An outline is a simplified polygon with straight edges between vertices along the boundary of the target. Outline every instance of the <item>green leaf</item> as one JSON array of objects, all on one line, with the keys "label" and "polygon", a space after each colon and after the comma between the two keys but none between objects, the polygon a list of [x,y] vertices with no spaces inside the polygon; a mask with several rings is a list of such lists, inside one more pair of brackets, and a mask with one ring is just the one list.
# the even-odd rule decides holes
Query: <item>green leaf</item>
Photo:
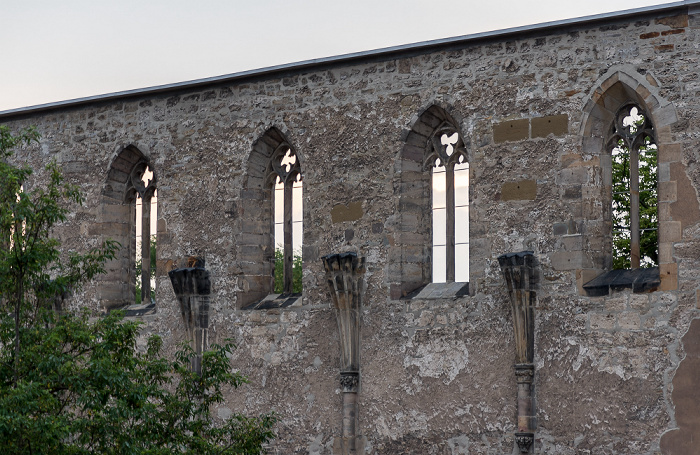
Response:
[{"label": "green leaf", "polygon": [[[229,360],[233,344],[214,345],[203,355],[201,376],[188,368],[194,352],[188,344],[182,345],[171,359],[162,353],[163,342],[157,335],[150,336],[143,351],[136,346],[141,324],[124,319],[122,312],[114,311],[101,318],[87,312],[55,312],[52,306],[105,271],[105,262],[116,258],[120,244],[110,239],[86,252],[62,252],[58,241],[51,237],[52,228],[65,220],[72,205],[81,204],[83,200],[78,188],[65,182],[57,164],[52,161],[46,169],[46,184],[24,192],[22,184],[33,174],[31,169],[10,164],[7,159],[15,147],[30,146],[39,139],[34,129],[21,130],[13,136],[6,126],[0,126],[0,209],[0,341],[4,348],[0,352],[0,453],[17,454],[43,453],[60,454],[167,454],[262,453],[264,444],[274,438],[275,415],[247,416],[235,414],[223,424],[210,415],[211,406],[222,402],[225,395],[248,380],[231,369]],[[151,260],[155,261],[155,242],[151,238]]]}]

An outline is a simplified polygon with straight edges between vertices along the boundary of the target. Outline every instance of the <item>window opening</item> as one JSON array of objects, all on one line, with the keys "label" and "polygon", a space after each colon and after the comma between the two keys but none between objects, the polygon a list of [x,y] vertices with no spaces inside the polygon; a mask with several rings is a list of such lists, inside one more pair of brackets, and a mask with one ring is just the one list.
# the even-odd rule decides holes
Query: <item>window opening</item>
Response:
[{"label": "window opening", "polygon": [[432,259],[432,281],[438,283],[447,281],[447,239],[446,230],[447,220],[446,197],[446,168],[440,164],[438,159],[432,169],[433,193],[432,222],[432,239],[433,243],[432,247],[433,251]]},{"label": "window opening", "polygon": [[469,281],[469,165],[467,161],[466,151],[459,135],[450,124],[442,124],[431,137],[432,151],[428,159],[431,166],[432,188],[432,282],[436,283]]},{"label": "window opening", "polygon": [[465,162],[463,163],[455,163],[454,168],[455,219],[455,282],[469,282],[469,197],[468,193],[469,179],[469,164]]},{"label": "window opening", "polygon": [[155,303],[156,285],[155,275],[157,250],[156,240],[157,218],[157,191],[153,172],[147,166],[142,171],[138,172],[132,180],[136,191],[135,204],[134,236],[135,240],[135,253],[133,257],[134,269],[136,273],[134,302],[138,305],[150,305]]},{"label": "window opening", "polygon": [[[21,235],[21,237],[25,237],[26,231],[26,220],[22,220],[22,222],[14,221],[13,220],[10,226],[9,237],[9,250],[14,250],[15,234],[16,230],[19,229],[21,223]],[[24,191],[23,184],[20,184],[19,189],[16,195],[16,201],[18,204],[21,200],[21,195]]]},{"label": "window opening", "polygon": [[658,148],[655,142],[653,127],[647,116],[638,105],[629,104],[622,107],[616,115],[613,127],[613,136],[611,140],[612,172],[612,224],[613,246],[613,268],[618,269],[655,267],[658,263],[658,229],[657,156]]},{"label": "window opening", "polygon": [[303,216],[303,183],[297,156],[287,144],[281,144],[272,156],[272,168],[275,177],[273,189],[274,233],[275,262],[274,267],[274,293],[281,294],[298,293],[302,292],[302,268]]}]

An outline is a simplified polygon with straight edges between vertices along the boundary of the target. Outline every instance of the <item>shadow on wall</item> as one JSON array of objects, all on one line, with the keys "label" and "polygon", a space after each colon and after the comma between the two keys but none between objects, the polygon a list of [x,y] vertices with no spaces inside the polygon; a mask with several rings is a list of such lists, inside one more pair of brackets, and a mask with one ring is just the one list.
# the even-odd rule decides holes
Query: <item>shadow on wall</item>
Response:
[{"label": "shadow on wall", "polygon": [[682,339],[686,355],[676,371],[673,381],[672,401],[675,405],[675,417],[678,428],[665,433],[662,437],[660,445],[662,453],[666,455],[685,455],[700,454],[700,414],[698,410],[700,406],[700,361],[700,319],[693,319],[689,329]]}]

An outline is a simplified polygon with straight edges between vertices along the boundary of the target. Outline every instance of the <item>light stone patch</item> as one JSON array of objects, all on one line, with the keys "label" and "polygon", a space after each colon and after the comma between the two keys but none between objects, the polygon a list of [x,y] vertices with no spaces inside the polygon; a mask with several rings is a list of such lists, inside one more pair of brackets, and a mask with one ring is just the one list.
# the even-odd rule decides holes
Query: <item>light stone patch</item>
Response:
[{"label": "light stone patch", "polygon": [[422,377],[429,377],[438,378],[443,377],[443,382],[447,384],[451,383],[457,376],[468,364],[468,352],[465,343],[460,340],[454,340],[434,339],[427,342],[417,345],[413,354],[408,354],[404,359],[404,367],[407,368],[414,366],[418,367],[418,374]]}]

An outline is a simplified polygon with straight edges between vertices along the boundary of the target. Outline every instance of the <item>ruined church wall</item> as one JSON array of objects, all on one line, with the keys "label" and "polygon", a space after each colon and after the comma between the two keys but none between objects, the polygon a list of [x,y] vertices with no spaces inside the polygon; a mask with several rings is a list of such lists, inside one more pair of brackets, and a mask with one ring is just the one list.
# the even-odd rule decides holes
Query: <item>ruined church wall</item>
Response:
[{"label": "ruined church wall", "polygon": [[[135,145],[148,159],[158,178],[158,246],[156,314],[144,317],[145,332],[162,334],[170,353],[185,334],[167,272],[191,256],[204,257],[213,280],[210,342],[232,338],[238,345],[232,364],[252,379],[215,412],[224,419],[230,410],[256,412],[274,409],[281,419],[271,453],[333,454],[340,434],[341,398],[338,376],[338,334],[320,256],[353,248],[367,258],[361,348],[360,430],[366,453],[513,453],[516,424],[515,353],[510,305],[497,259],[500,254],[532,249],[542,269],[536,316],[536,453],[567,454],[602,453],[631,454],[692,453],[684,441],[700,430],[678,403],[694,402],[694,396],[671,395],[696,378],[691,371],[673,382],[693,333],[688,331],[698,314],[700,231],[698,206],[700,131],[698,69],[699,16],[676,11],[665,17],[645,16],[488,39],[400,55],[333,64],[202,87],[65,108],[0,119],[12,128],[35,124],[42,137],[39,145],[17,152],[16,159],[38,169],[53,158],[61,164],[68,179],[80,186],[87,200],[56,233],[66,248],[85,249],[121,228],[101,202],[107,173],[115,156],[127,145]],[[667,277],[660,291],[638,294],[620,290],[606,297],[585,297],[580,285],[601,269],[606,204],[603,148],[590,138],[590,103],[607,103],[596,91],[622,80],[651,104],[660,147],[660,219],[663,212]],[[392,292],[392,284],[419,272],[401,265],[409,251],[421,257],[430,245],[407,247],[431,207],[419,207],[417,216],[406,216],[401,193],[413,191],[401,165],[407,136],[425,110],[434,104],[451,114],[462,134],[470,160],[470,296],[408,299]],[[262,223],[246,190],[252,146],[271,126],[281,130],[299,155],[304,176],[304,291],[300,307],[244,312],[237,297],[249,287],[246,264],[259,253],[241,233]],[[88,287],[70,303],[100,312],[100,283]],[[122,271],[114,265],[108,273],[117,278]]]}]

